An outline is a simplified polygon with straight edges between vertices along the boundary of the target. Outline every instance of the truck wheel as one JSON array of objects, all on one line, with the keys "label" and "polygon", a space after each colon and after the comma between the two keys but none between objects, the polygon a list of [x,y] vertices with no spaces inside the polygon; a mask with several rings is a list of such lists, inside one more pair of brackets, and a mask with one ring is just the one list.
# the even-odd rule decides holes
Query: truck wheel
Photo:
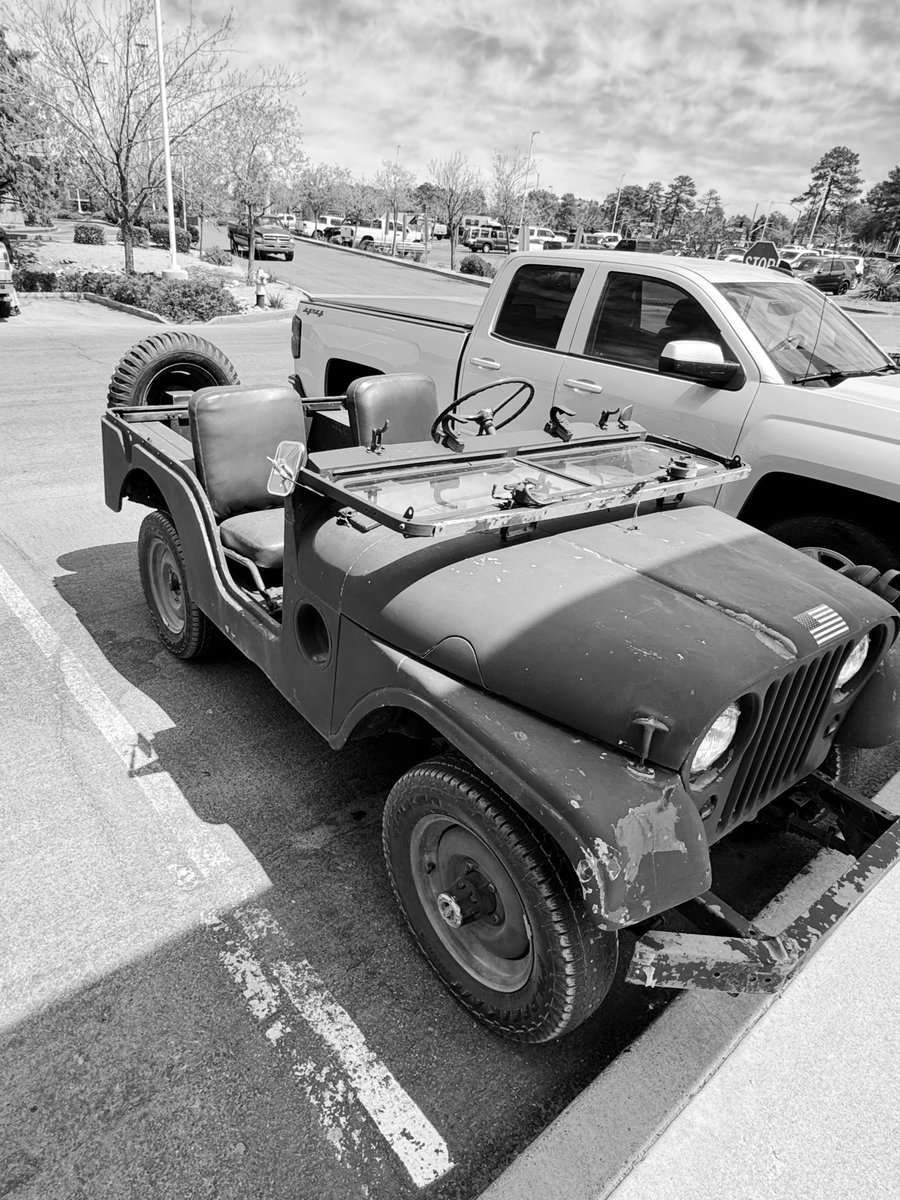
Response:
[{"label": "truck wheel", "polygon": [[836,570],[848,565],[869,564],[883,571],[900,567],[900,555],[895,547],[878,535],[848,519],[836,516],[807,514],[783,519],[769,526],[765,532]]},{"label": "truck wheel", "polygon": [[846,294],[850,289],[850,285],[849,281],[845,280],[840,283],[838,290],[838,294]]},{"label": "truck wheel", "polygon": [[164,512],[156,511],[145,517],[139,532],[138,553],[140,576],[147,605],[157,633],[164,646],[173,654],[182,659],[199,658],[207,652],[216,639],[217,630],[192,600],[187,584],[184,558],[177,530],[170,517]]},{"label": "truck wheel", "polygon": [[179,331],[167,331],[150,337],[134,345],[118,363],[111,380],[107,399],[108,407],[162,405],[169,403],[166,393],[171,390],[196,390],[203,387],[239,384],[238,375],[230,361],[215,345],[193,334]]},{"label": "truck wheel", "polygon": [[373,250],[374,246],[374,239],[364,239],[360,242],[359,249],[365,251],[369,251]]},{"label": "truck wheel", "polygon": [[284,254],[284,258],[286,262],[290,262],[294,259],[294,252]]},{"label": "truck wheel", "polygon": [[597,1008],[611,986],[617,962],[617,934],[596,929],[585,910],[578,884],[551,838],[533,825],[494,786],[460,758],[432,759],[403,775],[387,798],[382,833],[387,868],[396,896],[421,952],[453,996],[487,1027],[512,1040],[535,1043],[553,1040],[578,1026]]}]

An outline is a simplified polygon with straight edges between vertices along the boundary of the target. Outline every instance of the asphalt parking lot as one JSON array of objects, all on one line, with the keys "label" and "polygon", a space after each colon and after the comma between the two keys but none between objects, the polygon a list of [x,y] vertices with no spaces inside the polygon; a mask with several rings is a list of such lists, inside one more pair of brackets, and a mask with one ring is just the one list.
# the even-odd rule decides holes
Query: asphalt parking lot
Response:
[{"label": "asphalt parking lot", "polygon": [[[380,808],[409,748],[388,738],[332,753],[251,665],[231,651],[200,667],[169,657],[153,635],[140,591],[134,545],[142,510],[114,514],[104,507],[98,424],[109,374],[124,350],[159,327],[102,309],[47,299],[23,304],[23,317],[2,327],[4,376],[0,387],[0,593],[2,842],[9,849],[0,898],[10,926],[2,956],[3,1090],[0,1096],[0,1195],[31,1198],[122,1196],[315,1198],[474,1197],[593,1079],[620,1056],[668,1003],[670,994],[617,985],[604,1009],[560,1045],[521,1048],[499,1040],[472,1022],[443,991],[408,941],[381,863]],[[202,332],[229,354],[245,381],[284,379],[291,369],[287,319],[218,326]],[[775,848],[748,829],[726,849],[742,866],[748,907],[761,905],[809,855],[809,846],[787,837]],[[359,291],[359,257],[312,246],[293,263],[311,290]],[[392,264],[371,262],[370,288],[382,294],[408,286]],[[463,286],[431,275],[435,287]]]}]

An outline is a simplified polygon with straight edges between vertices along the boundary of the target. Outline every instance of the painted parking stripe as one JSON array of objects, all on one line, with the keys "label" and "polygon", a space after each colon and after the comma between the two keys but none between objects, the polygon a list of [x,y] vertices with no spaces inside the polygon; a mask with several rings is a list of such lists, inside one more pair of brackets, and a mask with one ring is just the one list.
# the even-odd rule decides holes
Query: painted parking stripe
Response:
[{"label": "painted parking stripe", "polygon": [[[339,1160],[343,1157],[345,1140],[351,1134],[348,1105],[339,1103],[342,1098],[356,1098],[419,1187],[442,1177],[453,1165],[445,1142],[380,1059],[369,1049],[364,1036],[307,961],[291,953],[291,943],[275,919],[264,907],[238,909],[241,931],[235,939],[225,919],[217,914],[206,921],[220,941],[219,960],[243,993],[253,1016],[268,1023],[266,1038],[290,1059],[292,1073],[308,1098],[314,1102],[328,1139]],[[140,787],[192,865],[172,863],[176,883],[213,875],[225,879],[232,861],[212,829],[195,827],[186,798],[169,774],[159,770],[155,751],[128,721],[5,570],[0,565],[0,596],[48,661],[57,666],[70,693],[120,759],[134,783]],[[299,1019],[326,1044],[334,1065],[310,1062],[293,1037],[290,1021]],[[279,953],[276,961],[268,964],[256,950],[267,938],[277,940]]]},{"label": "painted parking stripe", "polygon": [[[417,1186],[424,1187],[445,1175],[453,1166],[446,1143],[379,1057],[374,1053],[350,1016],[334,999],[324,982],[305,959],[280,957],[291,945],[274,916],[260,905],[244,906],[233,913],[241,929],[237,933],[228,919],[213,915],[206,920],[219,945],[219,960],[241,989],[252,1015],[265,1026],[266,1037],[281,1055],[287,1055],[296,1081],[324,1115],[327,1135],[337,1151],[351,1143],[354,1100],[364,1109]],[[307,1036],[310,1029],[327,1045],[326,1066],[309,1060],[293,1031],[298,1017],[302,1019],[301,1029]],[[265,954],[258,952],[267,943]]]}]

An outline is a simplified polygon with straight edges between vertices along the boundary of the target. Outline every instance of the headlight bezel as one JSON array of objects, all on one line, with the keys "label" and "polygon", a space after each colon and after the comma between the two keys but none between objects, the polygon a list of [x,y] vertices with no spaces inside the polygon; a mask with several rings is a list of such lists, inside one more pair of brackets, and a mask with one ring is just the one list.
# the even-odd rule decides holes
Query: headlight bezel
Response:
[{"label": "headlight bezel", "polygon": [[[851,645],[847,654],[842,663],[835,680],[833,695],[833,702],[838,703],[843,702],[853,690],[852,686],[864,669],[869,660],[872,649],[872,642],[871,631],[867,631],[855,642]],[[849,674],[845,675],[845,671],[851,663],[855,664]]]}]

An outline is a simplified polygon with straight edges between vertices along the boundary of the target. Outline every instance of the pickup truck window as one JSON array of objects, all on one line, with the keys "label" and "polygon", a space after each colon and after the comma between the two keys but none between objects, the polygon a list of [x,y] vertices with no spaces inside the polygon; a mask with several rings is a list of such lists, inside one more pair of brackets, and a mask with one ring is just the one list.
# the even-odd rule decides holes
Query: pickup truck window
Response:
[{"label": "pickup truck window", "polygon": [[651,277],[613,271],[608,278],[584,350],[585,355],[654,371],[658,369],[659,355],[667,342],[678,339],[711,340],[725,349],[716,326],[701,304],[677,286]]},{"label": "pickup truck window", "polygon": [[573,297],[583,273],[583,268],[562,268],[547,265],[529,264],[518,269],[509,287],[494,327],[494,335],[527,345],[555,348]]},{"label": "pickup truck window", "polygon": [[850,372],[879,370],[892,365],[891,360],[865,337],[830,299],[799,282],[787,279],[761,283],[723,283],[717,288],[737,311],[760,342],[786,382],[831,371]]}]

